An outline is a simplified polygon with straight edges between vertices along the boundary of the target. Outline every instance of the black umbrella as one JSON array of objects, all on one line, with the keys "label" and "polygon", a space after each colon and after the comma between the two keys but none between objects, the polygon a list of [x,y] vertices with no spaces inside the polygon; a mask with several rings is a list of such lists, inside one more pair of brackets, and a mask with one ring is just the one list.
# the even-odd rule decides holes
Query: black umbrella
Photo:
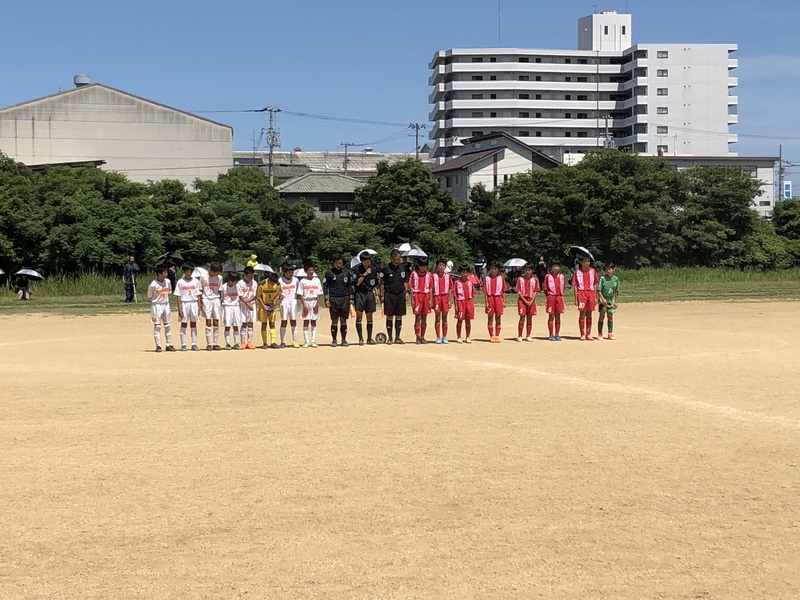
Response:
[{"label": "black umbrella", "polygon": [[223,272],[230,273],[234,273],[245,270],[245,265],[238,263],[230,263],[223,266]]}]

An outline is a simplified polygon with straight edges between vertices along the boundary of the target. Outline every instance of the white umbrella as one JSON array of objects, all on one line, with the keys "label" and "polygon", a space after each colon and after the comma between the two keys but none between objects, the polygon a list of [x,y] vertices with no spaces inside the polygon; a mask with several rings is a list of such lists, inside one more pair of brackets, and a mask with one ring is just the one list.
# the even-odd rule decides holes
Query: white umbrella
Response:
[{"label": "white umbrella", "polygon": [[5,273],[1,268],[0,271],[0,275],[4,275]]},{"label": "white umbrella", "polygon": [[294,271],[294,276],[300,278],[304,278],[308,276],[306,272],[303,268],[299,268]]},{"label": "white umbrella", "polygon": [[357,255],[352,258],[350,262],[350,268],[355,268],[361,262],[359,256]]},{"label": "white umbrella", "polygon": [[510,259],[502,265],[507,268],[518,267],[524,267],[529,262],[524,259],[520,258],[514,258]]},{"label": "white umbrella", "polygon": [[274,273],[274,271],[269,265],[260,263],[253,267],[255,271],[260,272]]},{"label": "white umbrella", "polygon": [[43,276],[36,271],[31,269],[22,269],[15,273],[14,276],[25,275],[34,278],[43,279]]},{"label": "white umbrella", "polygon": [[366,252],[372,256],[377,256],[378,254],[377,252],[371,249],[364,249],[359,252],[351,259],[350,264],[350,268],[354,268],[361,263],[361,255]]},{"label": "white umbrella", "polygon": [[452,260],[446,262],[445,273],[447,274],[452,273],[454,268],[454,264]]},{"label": "white umbrella", "polygon": [[404,243],[401,243],[395,246],[393,249],[399,251],[401,254],[408,251],[412,249],[413,245],[413,244],[412,244],[408,242]]},{"label": "white umbrella", "polygon": [[589,250],[582,246],[571,246],[571,251],[575,252],[576,251],[586,255],[593,261],[595,260],[595,259],[593,255]]},{"label": "white umbrella", "polygon": [[207,277],[209,274],[208,270],[202,267],[195,267],[195,268],[191,275],[192,278]]},{"label": "white umbrella", "polygon": [[400,254],[404,257],[427,257],[428,255],[420,248],[415,246],[407,251]]}]

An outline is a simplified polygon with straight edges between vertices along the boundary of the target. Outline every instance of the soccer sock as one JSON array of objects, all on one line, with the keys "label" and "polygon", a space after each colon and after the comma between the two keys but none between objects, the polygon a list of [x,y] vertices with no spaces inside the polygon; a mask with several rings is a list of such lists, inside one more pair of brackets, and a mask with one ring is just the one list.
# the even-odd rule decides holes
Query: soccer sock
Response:
[{"label": "soccer sock", "polygon": [[233,336],[235,346],[240,344],[240,333],[238,329],[234,329],[233,332]]},{"label": "soccer sock", "polygon": [[298,325],[295,323],[296,324],[292,326],[292,341],[295,342],[298,340]]},{"label": "soccer sock", "polygon": [[166,342],[168,346],[173,344],[172,343],[171,324],[167,322],[164,326],[164,330],[165,334]]},{"label": "soccer sock", "polygon": [[518,337],[522,337],[524,324],[524,320],[520,320],[520,321],[518,324]]},{"label": "soccer sock", "polygon": [[334,342],[338,341],[337,340],[337,334],[338,330],[337,325],[333,323],[330,328],[332,340]]},{"label": "soccer sock", "polygon": [[555,320],[555,334],[556,336],[560,336],[561,323],[560,319],[556,319],[558,320]]},{"label": "soccer sock", "polygon": [[311,338],[313,343],[316,343],[317,339],[317,328],[316,321],[312,321],[311,324]]},{"label": "soccer sock", "polygon": [[401,319],[395,319],[394,323],[395,331],[395,339],[399,339],[401,335],[402,321]]},{"label": "soccer sock", "polygon": [[186,345],[186,329],[185,327],[181,327],[179,335],[180,339],[181,345],[184,346]]},{"label": "soccer sock", "polygon": [[214,328],[213,326],[213,341],[214,345],[218,345],[219,340],[219,336],[220,330],[219,326],[215,326]]},{"label": "soccer sock", "polygon": [[548,329],[550,337],[554,337],[554,320],[549,318],[548,323]]},{"label": "soccer sock", "polygon": [[346,342],[346,337],[348,329],[346,322],[340,325],[340,328],[342,343]]},{"label": "soccer sock", "polygon": [[458,319],[456,326],[457,338],[461,339],[462,333],[462,321]]},{"label": "soccer sock", "polygon": [[608,323],[608,332],[609,334],[613,333],[614,326],[613,328],[613,326],[614,322],[611,320],[609,320]]},{"label": "soccer sock", "polygon": [[268,333],[267,329],[262,329],[261,332],[262,342],[263,346],[268,344]]},{"label": "soccer sock", "polygon": [[420,333],[421,333],[420,337],[424,338],[426,334],[427,328],[427,321],[423,321],[420,325]]},{"label": "soccer sock", "polygon": [[224,339],[226,343],[226,345],[230,345],[231,340],[230,335],[230,331],[227,327],[224,331]]},{"label": "soccer sock", "polygon": [[465,324],[465,328],[466,338],[470,338],[471,332],[471,321],[466,319]]},{"label": "soccer sock", "polygon": [[158,322],[154,324],[154,337],[155,343],[157,347],[160,347],[160,334],[161,326],[160,322]]},{"label": "soccer sock", "polygon": [[210,325],[206,325],[205,328],[205,334],[207,345],[211,345],[212,343],[212,329]]},{"label": "soccer sock", "polygon": [[303,329],[303,333],[304,343],[308,344],[309,342],[309,327],[308,325],[304,325]]},{"label": "soccer sock", "polygon": [[499,338],[500,336],[501,331],[501,327],[500,323],[496,323],[495,326],[495,336]]},{"label": "soccer sock", "polygon": [[368,322],[366,327],[367,333],[367,337],[368,339],[372,339],[374,326],[373,322]]},{"label": "soccer sock", "polygon": [[280,340],[282,344],[285,343],[286,329],[288,329],[284,326],[280,326]]},{"label": "soccer sock", "polygon": [[270,328],[270,331],[271,343],[277,343],[278,337],[278,333],[276,328]]},{"label": "soccer sock", "polygon": [[494,325],[491,321],[488,325],[488,330],[490,337],[491,338],[493,338],[495,336],[494,329]]},{"label": "soccer sock", "polygon": [[359,340],[359,341],[363,341],[363,326],[361,321],[356,321],[356,329]]},{"label": "soccer sock", "polygon": [[601,337],[603,333],[604,324],[603,320],[598,320],[598,333]]},{"label": "soccer sock", "polygon": [[526,336],[530,338],[532,331],[532,326],[533,324],[532,319],[528,319],[526,323]]},{"label": "soccer sock", "polygon": [[414,327],[415,335],[418,339],[422,336],[420,334],[421,328],[421,324],[417,322],[416,321]]},{"label": "soccer sock", "polygon": [[448,332],[448,322],[444,319],[442,322],[442,336],[443,338],[447,338]]},{"label": "soccer sock", "polygon": [[197,345],[197,328],[192,326],[191,331],[191,340],[193,345]]},{"label": "soccer sock", "polygon": [[590,312],[586,317],[586,333],[587,337],[590,337],[592,332],[592,316]]},{"label": "soccer sock", "polygon": [[585,322],[583,314],[579,314],[579,328],[581,337],[585,337]]},{"label": "soccer sock", "polygon": [[386,321],[387,336],[389,340],[393,340],[393,331],[392,333],[393,322],[391,318],[387,318]]},{"label": "soccer sock", "polygon": [[251,323],[248,328],[248,341],[252,346],[252,343],[254,339],[254,327]]},{"label": "soccer sock", "polygon": [[441,338],[441,326],[439,321],[436,321],[435,323],[435,327],[436,337],[437,339]]}]

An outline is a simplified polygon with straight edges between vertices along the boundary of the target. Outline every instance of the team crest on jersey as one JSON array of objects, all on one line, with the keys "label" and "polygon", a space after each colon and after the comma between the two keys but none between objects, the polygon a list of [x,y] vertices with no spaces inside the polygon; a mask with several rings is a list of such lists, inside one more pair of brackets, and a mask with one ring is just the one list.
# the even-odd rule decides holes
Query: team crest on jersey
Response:
[{"label": "team crest on jersey", "polygon": [[349,276],[344,276],[343,278],[343,282],[346,283],[347,283],[349,278],[347,277]]},{"label": "team crest on jersey", "polygon": [[401,271],[401,278],[405,279],[406,275],[405,271]]}]

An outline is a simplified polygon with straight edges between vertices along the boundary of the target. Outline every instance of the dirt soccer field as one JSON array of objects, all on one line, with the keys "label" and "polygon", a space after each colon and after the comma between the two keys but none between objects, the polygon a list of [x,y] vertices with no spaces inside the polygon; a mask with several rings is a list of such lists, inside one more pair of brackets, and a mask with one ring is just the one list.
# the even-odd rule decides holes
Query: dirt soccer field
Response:
[{"label": "dirt soccer field", "polygon": [[[0,374],[4,383],[0,408],[0,598],[364,598],[787,599],[800,597],[800,305],[790,303],[740,304],[623,304],[617,316],[617,341],[582,343],[577,341],[427,346],[392,346],[155,354],[147,314],[88,317],[0,317]],[[572,307],[562,335],[573,337],[578,323]],[[505,318],[504,336],[515,334],[513,313]],[[535,320],[535,333],[546,335],[545,319]],[[472,337],[487,337],[481,318]],[[329,341],[327,321],[319,341]],[[408,322],[403,337],[414,338]]]}]

